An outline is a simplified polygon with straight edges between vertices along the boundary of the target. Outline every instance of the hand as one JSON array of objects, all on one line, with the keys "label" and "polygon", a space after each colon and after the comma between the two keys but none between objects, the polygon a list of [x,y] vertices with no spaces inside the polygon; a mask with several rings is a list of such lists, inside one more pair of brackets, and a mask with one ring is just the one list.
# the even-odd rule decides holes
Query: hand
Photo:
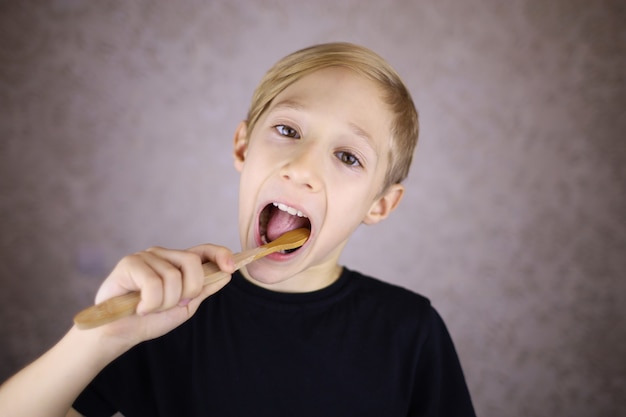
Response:
[{"label": "hand", "polygon": [[163,335],[181,324],[194,314],[202,301],[222,288],[230,280],[227,279],[205,286],[202,263],[208,261],[216,263],[224,272],[234,272],[234,260],[231,252],[228,248],[212,245],[201,245],[185,250],[177,250],[155,247],[125,257],[117,265],[101,286],[96,296],[96,303],[133,291],[141,291],[141,300],[137,308],[137,314],[100,327],[106,337],[113,337],[120,342],[123,349],[129,348],[137,343]]}]

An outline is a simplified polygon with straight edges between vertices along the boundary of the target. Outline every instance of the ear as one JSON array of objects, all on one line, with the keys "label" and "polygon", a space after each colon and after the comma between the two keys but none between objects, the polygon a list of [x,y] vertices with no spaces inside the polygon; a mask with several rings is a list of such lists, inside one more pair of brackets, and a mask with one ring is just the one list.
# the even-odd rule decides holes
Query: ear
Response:
[{"label": "ear", "polygon": [[371,225],[375,224],[388,217],[391,213],[399,204],[404,194],[404,187],[400,184],[393,184],[385,190],[384,194],[377,199],[372,205],[363,220],[363,224]]},{"label": "ear", "polygon": [[238,125],[234,135],[234,149],[233,153],[234,157],[234,165],[238,172],[242,171],[248,147],[247,126],[247,121],[242,121]]}]

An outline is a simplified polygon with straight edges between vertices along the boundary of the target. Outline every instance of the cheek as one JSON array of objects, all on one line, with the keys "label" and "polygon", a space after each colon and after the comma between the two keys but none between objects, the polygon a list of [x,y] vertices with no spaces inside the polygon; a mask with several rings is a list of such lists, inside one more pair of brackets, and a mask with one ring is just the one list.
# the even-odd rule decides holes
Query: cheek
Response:
[{"label": "cheek", "polygon": [[260,139],[256,138],[251,142],[247,151],[245,163],[243,165],[242,173],[246,173],[250,176],[257,178],[261,176],[274,164],[277,157],[277,153],[270,150],[267,146],[263,146]]},{"label": "cheek", "polygon": [[256,200],[266,178],[268,170],[264,161],[263,155],[251,149],[240,173],[239,186],[239,205],[240,221],[248,221],[255,216]]},{"label": "cheek", "polygon": [[249,216],[253,210],[254,200],[258,186],[255,182],[255,175],[253,175],[253,170],[251,166],[245,164],[243,169],[240,174],[239,185],[239,206],[240,222]]},{"label": "cheek", "polygon": [[372,192],[368,189],[363,187],[360,188],[352,186],[353,187],[342,187],[335,190],[329,196],[330,204],[335,208],[333,216],[341,228],[343,224],[347,229],[355,229],[361,223],[368,211],[373,201],[371,197]]},{"label": "cheek", "polygon": [[263,174],[263,161],[268,157],[263,154],[263,149],[256,146],[256,141],[250,142],[250,145],[246,152],[246,157],[241,170],[241,186],[247,186],[254,183]]},{"label": "cheek", "polygon": [[249,216],[254,208],[254,203],[255,197],[257,193],[258,188],[258,184],[255,183],[255,176],[250,174],[251,171],[244,170],[241,175],[240,181],[239,196],[239,210],[241,215],[245,216]]}]

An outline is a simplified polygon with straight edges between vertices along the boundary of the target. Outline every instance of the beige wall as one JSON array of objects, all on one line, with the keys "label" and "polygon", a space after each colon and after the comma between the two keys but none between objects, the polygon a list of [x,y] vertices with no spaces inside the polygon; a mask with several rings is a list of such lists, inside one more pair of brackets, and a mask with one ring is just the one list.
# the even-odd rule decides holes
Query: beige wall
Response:
[{"label": "beige wall", "polygon": [[279,57],[301,47],[329,40],[348,40],[369,46],[387,58],[404,77],[421,112],[422,134],[403,207],[384,225],[359,230],[343,257],[348,265],[428,295],[448,323],[457,345],[478,412],[481,416],[614,416],[626,414],[626,285],[626,114],[626,10],[622,1],[460,0],[365,2],[354,0],[274,1],[7,1],[0,4],[0,380],[17,370],[61,336],[78,309],[89,304],[100,281],[121,255],[153,245],[184,247],[209,240],[238,249],[236,216],[237,176],[230,155],[231,134],[245,112],[252,90],[264,71]]}]

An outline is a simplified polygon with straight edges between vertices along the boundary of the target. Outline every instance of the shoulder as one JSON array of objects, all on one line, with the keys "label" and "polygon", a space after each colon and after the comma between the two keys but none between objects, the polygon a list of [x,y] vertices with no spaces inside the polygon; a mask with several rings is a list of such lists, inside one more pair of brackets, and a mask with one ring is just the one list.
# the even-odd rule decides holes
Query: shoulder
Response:
[{"label": "shoulder", "polygon": [[387,298],[401,302],[426,306],[430,306],[430,300],[424,296],[398,285],[392,284],[344,267],[344,273],[351,282],[354,290],[366,295],[371,295],[387,299]]},{"label": "shoulder", "polygon": [[383,313],[398,317],[403,317],[415,319],[428,319],[434,312],[429,299],[422,295],[400,286],[386,282],[350,269],[344,268],[344,274],[347,274],[352,290],[352,294],[368,307],[376,310],[380,313]]}]

